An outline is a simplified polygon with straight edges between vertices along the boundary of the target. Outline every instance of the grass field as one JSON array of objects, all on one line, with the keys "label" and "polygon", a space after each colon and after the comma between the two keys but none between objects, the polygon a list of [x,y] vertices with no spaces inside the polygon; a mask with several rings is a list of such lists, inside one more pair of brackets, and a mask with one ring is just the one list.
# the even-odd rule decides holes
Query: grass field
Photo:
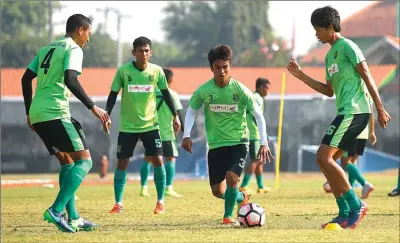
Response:
[{"label": "grass field", "polygon": [[[387,193],[392,190],[397,181],[397,171],[378,174],[367,174],[366,176],[377,188],[367,200],[371,211],[355,230],[327,231],[320,229],[320,225],[335,216],[336,206],[332,195],[322,191],[323,178],[321,174],[281,174],[281,188],[264,195],[255,195],[250,199],[266,208],[266,225],[261,228],[241,228],[237,229],[222,227],[221,222],[223,211],[223,201],[212,197],[207,181],[179,181],[175,183],[176,190],[184,195],[182,199],[166,198],[166,215],[153,215],[156,194],[153,182],[149,181],[151,198],[142,198],[138,196],[139,182],[131,182],[126,186],[124,200],[124,213],[116,215],[106,213],[112,208],[114,201],[112,184],[83,186],[77,192],[79,199],[77,203],[81,215],[100,224],[100,228],[93,232],[81,232],[70,234],[59,232],[54,225],[43,222],[43,213],[54,199],[58,189],[45,187],[1,188],[1,242],[8,242],[168,242],[361,242],[399,242],[399,209],[399,197],[393,198],[387,197]],[[265,185],[272,185],[274,181],[272,177],[265,179]],[[3,176],[2,179],[21,178],[21,176]],[[24,175],[23,178],[37,178],[37,175]],[[46,178],[57,178],[57,176],[42,175]],[[255,188],[254,180],[249,186]]]}]

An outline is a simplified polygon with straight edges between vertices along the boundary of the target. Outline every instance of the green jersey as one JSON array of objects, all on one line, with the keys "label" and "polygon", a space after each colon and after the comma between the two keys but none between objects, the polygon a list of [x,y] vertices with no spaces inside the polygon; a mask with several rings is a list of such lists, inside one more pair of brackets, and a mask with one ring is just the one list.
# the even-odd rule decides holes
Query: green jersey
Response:
[{"label": "green jersey", "polygon": [[365,60],[365,58],[357,45],[349,39],[341,38],[334,43],[325,57],[326,65],[326,80],[330,80],[336,96],[336,106],[338,115],[350,114],[371,113],[371,112],[368,100],[368,96],[366,88],[359,74],[355,68],[356,65]]},{"label": "green jersey", "polygon": [[[159,120],[159,124],[161,140],[164,141],[170,141],[175,140],[175,135],[173,127],[173,116],[169,108],[163,99],[162,95],[159,89],[156,90],[157,98],[157,109]],[[182,105],[180,101],[178,93],[171,89],[169,89],[169,91],[171,95],[176,110],[182,110]]]},{"label": "green jersey", "polygon": [[254,100],[254,96],[248,88],[238,81],[231,78],[229,83],[223,88],[221,88],[214,83],[214,79],[210,80],[198,88],[191,97],[189,105],[193,110],[199,110],[204,103],[205,122],[206,132],[208,144],[210,149],[226,146],[230,146],[240,144],[249,144],[249,131],[247,127],[246,110],[251,112],[255,109]]},{"label": "green jersey", "polygon": [[28,68],[37,74],[37,84],[34,97],[29,112],[30,120],[32,124],[40,122],[66,118],[71,117],[70,113],[69,102],[70,92],[64,83],[64,71],[69,70],[74,70],[81,74],[82,68],[83,53],[81,48],[69,37],[62,37],[52,42],[46,46],[40,49],[38,53],[29,65]]},{"label": "green jersey", "polygon": [[[256,121],[253,115],[248,111],[246,115],[247,117],[247,124],[250,134],[250,140],[260,140],[260,136],[257,125]],[[260,106],[262,112],[264,112],[264,101],[262,97],[256,92],[254,94],[255,104],[259,106]]]},{"label": "green jersey", "polygon": [[129,62],[119,67],[115,75],[111,88],[112,91],[119,92],[122,88],[122,93],[120,113],[120,123],[119,132],[137,133],[141,133],[158,129],[158,116],[156,110],[156,86],[160,89],[167,89],[168,85],[163,70],[160,66],[154,64],[148,63],[146,70],[138,70],[133,64],[133,62]]}]

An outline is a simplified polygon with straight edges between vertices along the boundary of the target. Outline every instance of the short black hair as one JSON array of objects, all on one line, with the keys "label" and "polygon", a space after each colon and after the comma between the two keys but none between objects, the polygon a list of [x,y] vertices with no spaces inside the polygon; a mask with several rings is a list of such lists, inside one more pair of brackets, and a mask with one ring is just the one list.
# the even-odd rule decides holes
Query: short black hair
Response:
[{"label": "short black hair", "polygon": [[89,28],[91,24],[91,19],[81,14],[74,14],[68,18],[66,25],[66,33],[68,33],[72,32],[81,27],[82,27],[85,29]]},{"label": "short black hair", "polygon": [[258,79],[257,77],[256,84],[256,89],[260,88],[261,86],[266,84],[269,85],[270,83],[270,81],[266,78],[259,77]]},{"label": "short black hair", "polygon": [[339,32],[341,31],[340,20],[340,16],[338,11],[332,7],[330,6],[324,6],[326,7],[315,9],[311,16],[311,22],[313,26],[313,27],[328,28],[329,25],[332,25],[335,32]]},{"label": "short black hair", "polygon": [[208,54],[208,60],[211,67],[215,60],[220,59],[231,62],[232,60],[232,50],[228,45],[224,45],[220,44],[210,50]]},{"label": "short black hair", "polygon": [[134,51],[137,47],[148,45],[149,45],[149,46],[151,50],[151,44],[152,46],[151,40],[146,37],[142,36],[141,36],[137,38],[136,38],[133,43],[133,47]]},{"label": "short black hair", "polygon": [[172,70],[168,68],[164,68],[163,70],[166,77],[167,82],[168,82],[172,79],[173,75],[173,74]]}]

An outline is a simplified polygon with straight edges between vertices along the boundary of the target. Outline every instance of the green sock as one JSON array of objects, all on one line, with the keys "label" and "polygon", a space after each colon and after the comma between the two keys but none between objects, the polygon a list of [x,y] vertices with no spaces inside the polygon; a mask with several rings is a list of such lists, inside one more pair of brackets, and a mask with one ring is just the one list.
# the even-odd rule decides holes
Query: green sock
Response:
[{"label": "green sock", "polygon": [[397,186],[397,190],[400,190],[400,168],[399,170],[398,179]]},{"label": "green sock", "polygon": [[243,192],[239,192],[237,196],[237,198],[236,202],[239,203],[243,202],[244,198],[244,193]]},{"label": "green sock", "polygon": [[[76,220],[80,218],[80,217],[77,211],[75,203],[75,196],[72,196],[68,201],[66,205],[66,209],[68,214],[69,219],[74,220]],[[74,163],[70,163],[72,164],[63,165],[61,166],[59,174],[59,183],[61,189],[62,182],[64,178],[67,173],[74,165]]]},{"label": "green sock", "polygon": [[261,174],[257,175],[256,174],[256,178],[257,184],[259,189],[263,189],[263,175]]},{"label": "green sock", "polygon": [[233,188],[229,186],[227,186],[227,188],[225,192],[225,207],[224,218],[232,218],[234,210],[235,204],[236,203],[239,192],[238,188]]},{"label": "green sock", "polygon": [[122,203],[123,194],[124,188],[126,184],[127,178],[127,170],[121,170],[117,169],[115,172],[114,177],[114,190],[116,203]]},{"label": "green sock", "polygon": [[357,166],[351,163],[349,163],[346,168],[349,174],[349,181],[350,183],[350,178],[352,177],[356,180],[363,186],[365,184],[365,180],[363,176],[361,174]]},{"label": "green sock", "polygon": [[353,189],[351,189],[346,192],[345,191],[344,195],[343,195],[347,202],[351,211],[355,211],[361,208],[361,202],[357,196]]},{"label": "green sock", "polygon": [[148,178],[150,171],[151,167],[151,163],[147,162],[149,161],[144,161],[142,164],[140,172],[141,186],[146,186],[148,182]]},{"label": "green sock", "polygon": [[243,179],[241,186],[242,187],[247,187],[251,178],[251,174],[247,173],[245,173]]},{"label": "green sock", "polygon": [[171,161],[167,161],[165,165],[166,177],[166,186],[172,186],[173,181],[175,174],[175,163]]},{"label": "green sock", "polygon": [[165,191],[166,185],[166,173],[164,165],[158,167],[154,167],[154,182],[156,187],[157,195],[157,199],[159,200],[163,200],[164,198]]},{"label": "green sock", "polygon": [[337,204],[339,209],[339,216],[342,218],[348,218],[349,216],[350,209],[348,204],[346,200],[342,195],[341,197],[337,198],[336,199]]},{"label": "green sock", "polygon": [[74,196],[75,191],[77,190],[87,174],[90,170],[92,166],[92,161],[83,159],[75,162],[74,166],[68,171],[64,177],[60,190],[55,201],[52,206],[52,210],[57,213],[61,213],[65,207],[69,199]]}]

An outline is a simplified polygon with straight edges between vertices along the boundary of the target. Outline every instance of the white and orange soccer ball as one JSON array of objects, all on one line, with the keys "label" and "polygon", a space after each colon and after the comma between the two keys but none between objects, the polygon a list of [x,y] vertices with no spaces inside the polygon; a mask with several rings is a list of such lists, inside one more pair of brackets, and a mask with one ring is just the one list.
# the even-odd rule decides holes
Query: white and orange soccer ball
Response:
[{"label": "white and orange soccer ball", "polygon": [[246,227],[256,227],[256,226],[260,227],[264,225],[265,223],[265,211],[262,207],[255,203],[249,203],[242,206],[239,211],[238,217],[238,221],[239,221],[241,226]]}]

